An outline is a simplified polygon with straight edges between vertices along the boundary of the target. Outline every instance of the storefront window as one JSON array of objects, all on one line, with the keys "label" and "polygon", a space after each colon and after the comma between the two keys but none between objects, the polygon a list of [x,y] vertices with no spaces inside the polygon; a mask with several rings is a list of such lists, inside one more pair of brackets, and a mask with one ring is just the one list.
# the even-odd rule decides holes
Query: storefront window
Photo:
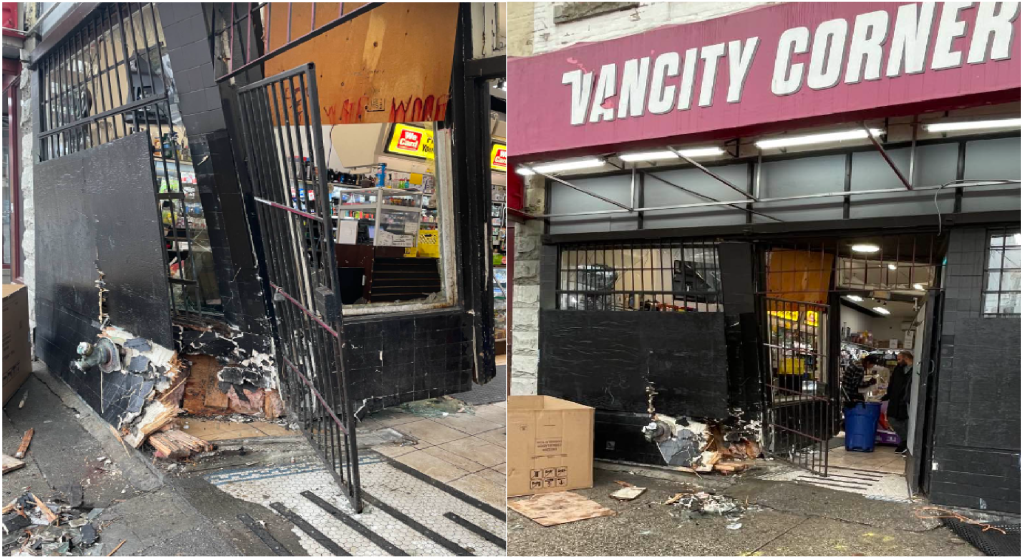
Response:
[{"label": "storefront window", "polygon": [[562,245],[559,252],[559,273],[558,308],[568,310],[599,310],[689,312],[718,312],[722,310],[720,295],[720,276],[716,243],[706,242],[657,241],[653,242],[620,242]]},{"label": "storefront window", "polygon": [[343,302],[346,314],[363,314],[403,309],[413,306],[434,308],[451,305],[451,270],[445,270],[452,237],[449,134],[428,121],[390,124],[350,124],[325,127],[331,211],[335,227],[335,248]]},{"label": "storefront window", "polygon": [[985,264],[983,296],[983,315],[987,317],[1021,317],[1021,256],[1020,229],[1005,229],[989,233],[989,240]]}]

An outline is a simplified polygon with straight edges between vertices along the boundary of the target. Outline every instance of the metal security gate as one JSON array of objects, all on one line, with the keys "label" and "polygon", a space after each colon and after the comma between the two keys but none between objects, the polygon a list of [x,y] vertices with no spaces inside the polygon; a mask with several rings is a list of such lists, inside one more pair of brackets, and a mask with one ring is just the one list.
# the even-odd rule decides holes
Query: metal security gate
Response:
[{"label": "metal security gate", "polygon": [[774,457],[788,461],[821,476],[827,476],[829,440],[833,433],[838,406],[836,368],[830,367],[828,338],[826,334],[829,315],[827,305],[767,297],[763,297],[763,331],[765,361],[768,365],[763,379],[767,413],[765,417],[765,447]]},{"label": "metal security gate", "polygon": [[290,408],[300,419],[303,432],[347,494],[356,512],[362,510],[353,407],[349,399],[344,354],[345,343],[325,161],[314,65],[310,63],[239,89],[239,96],[249,164],[274,305],[278,360],[283,364],[282,384]]}]

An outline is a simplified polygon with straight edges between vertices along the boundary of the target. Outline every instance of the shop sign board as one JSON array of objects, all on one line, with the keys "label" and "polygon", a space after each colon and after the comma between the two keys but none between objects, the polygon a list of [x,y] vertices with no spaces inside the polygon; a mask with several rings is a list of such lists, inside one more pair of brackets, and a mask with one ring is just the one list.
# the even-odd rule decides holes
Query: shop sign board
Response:
[{"label": "shop sign board", "polygon": [[500,172],[507,172],[507,147],[504,143],[493,142],[490,159],[492,170]]},{"label": "shop sign board", "polygon": [[432,131],[424,128],[399,123],[393,124],[385,152],[430,160],[434,160],[434,141]]},{"label": "shop sign board", "polygon": [[667,26],[648,32],[596,43],[580,44],[551,53],[509,60],[509,81],[530,94],[509,96],[517,124],[510,131],[516,157],[621,144],[687,136],[698,138],[780,129],[801,121],[809,125],[862,118],[883,108],[904,105],[935,110],[963,105],[968,95],[1019,99],[1021,78],[1020,4],[1015,2],[871,3],[781,3],[691,24]]}]

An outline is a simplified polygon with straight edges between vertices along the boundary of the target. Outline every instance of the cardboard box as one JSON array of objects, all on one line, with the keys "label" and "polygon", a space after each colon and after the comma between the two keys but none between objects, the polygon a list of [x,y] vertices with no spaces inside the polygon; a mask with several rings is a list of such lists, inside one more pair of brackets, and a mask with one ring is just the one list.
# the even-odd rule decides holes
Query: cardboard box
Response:
[{"label": "cardboard box", "polygon": [[507,496],[547,493],[593,487],[593,473],[594,408],[547,396],[509,396],[507,403]]},{"label": "cardboard box", "polygon": [[3,373],[2,380],[3,404],[5,405],[27,378],[31,372],[28,306],[28,290],[24,285],[2,284],[2,359]]}]

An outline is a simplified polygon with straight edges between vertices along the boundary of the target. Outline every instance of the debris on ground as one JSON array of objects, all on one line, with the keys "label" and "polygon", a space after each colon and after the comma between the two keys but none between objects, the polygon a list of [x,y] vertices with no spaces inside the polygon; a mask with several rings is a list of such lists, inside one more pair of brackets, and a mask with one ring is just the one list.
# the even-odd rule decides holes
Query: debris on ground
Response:
[{"label": "debris on ground", "polygon": [[747,511],[756,510],[756,505],[752,506],[745,502],[741,502],[726,496],[717,494],[712,490],[702,490],[698,488],[693,488],[677,494],[665,501],[663,505],[676,506],[685,510],[681,516],[687,519],[694,519],[709,516],[724,516],[730,523],[725,527],[730,530],[738,530],[743,526],[739,521]]},{"label": "debris on ground", "polygon": [[534,495],[526,499],[509,501],[508,507],[545,527],[589,519],[608,516],[615,516],[616,512],[603,506],[576,493],[570,492],[558,492]]},{"label": "debris on ground", "polygon": [[156,450],[155,456],[158,458],[173,459],[189,458],[192,454],[198,454],[214,450],[215,445],[204,440],[176,429],[172,429],[151,434],[147,442]]},{"label": "debris on ground", "polygon": [[444,417],[450,415],[458,413],[464,413],[475,414],[472,406],[454,398],[445,396],[443,397],[417,401],[401,404],[400,409],[416,416],[430,418]]},{"label": "debris on ground", "polygon": [[610,494],[609,496],[614,499],[622,501],[632,501],[644,493],[647,489],[643,487],[631,486],[624,487]]},{"label": "debris on ground", "polygon": [[25,465],[24,461],[18,459],[8,455],[4,454],[2,456],[2,474],[6,474],[10,472],[21,468]]},{"label": "debris on ground", "polygon": [[44,500],[29,491],[3,507],[3,554],[11,556],[103,556],[103,546],[99,541],[99,530],[94,522],[103,509],[82,510],[80,496],[82,492],[81,486],[68,486]]},{"label": "debris on ground", "polygon": [[21,442],[18,449],[14,455],[14,458],[20,459],[24,458],[27,452],[32,439],[34,435],[34,428],[29,428],[25,433]]}]

